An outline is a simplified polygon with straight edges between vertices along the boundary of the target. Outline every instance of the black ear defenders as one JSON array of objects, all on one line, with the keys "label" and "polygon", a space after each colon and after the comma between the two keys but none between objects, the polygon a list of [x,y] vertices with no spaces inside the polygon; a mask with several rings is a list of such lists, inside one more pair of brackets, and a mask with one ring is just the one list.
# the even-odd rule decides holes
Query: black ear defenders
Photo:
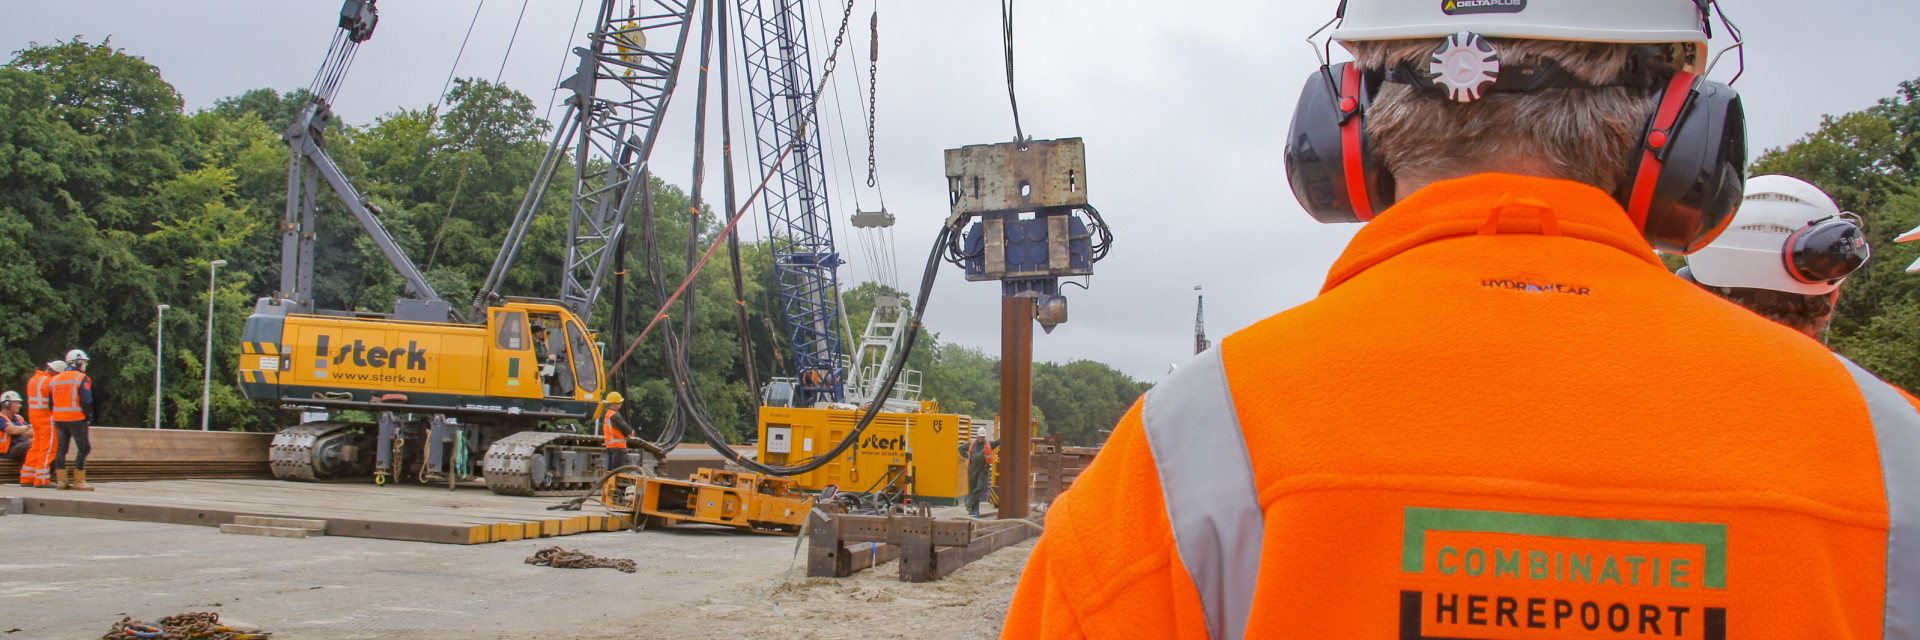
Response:
[{"label": "black ear defenders", "polygon": [[1784,243],[1782,255],[1787,271],[1796,281],[1807,284],[1833,284],[1855,271],[1870,258],[1870,248],[1861,225],[1843,215],[1816,220],[1791,234]]},{"label": "black ear defenders", "polygon": [[[1614,195],[1652,246],[1665,252],[1688,254],[1706,245],[1725,228],[1741,198],[1747,155],[1743,112],[1738,94],[1731,86],[1679,71],[1655,95],[1656,108],[1641,130],[1641,154],[1629,168],[1630,181]],[[1291,123],[1283,157],[1290,186],[1299,202],[1318,222],[1366,222],[1394,203],[1394,178],[1373,153],[1365,127],[1366,112],[1387,73],[1379,70],[1362,71],[1351,63],[1323,66],[1307,79]],[[1495,83],[1490,91],[1507,90]]]},{"label": "black ear defenders", "polygon": [[1364,125],[1364,114],[1384,77],[1380,74],[1365,74],[1351,62],[1323,67],[1308,78],[1295,111],[1284,151],[1286,174],[1297,201],[1320,223],[1366,222],[1395,202],[1395,180],[1372,152]]},{"label": "black ear defenders", "polygon": [[1685,71],[1675,73],[1655,99],[1656,108],[1641,133],[1641,153],[1629,171],[1633,178],[1616,194],[1633,222],[1654,248],[1669,253],[1690,254],[1706,246],[1724,230],[1741,200],[1747,156],[1743,110],[1738,93],[1731,87]]}]

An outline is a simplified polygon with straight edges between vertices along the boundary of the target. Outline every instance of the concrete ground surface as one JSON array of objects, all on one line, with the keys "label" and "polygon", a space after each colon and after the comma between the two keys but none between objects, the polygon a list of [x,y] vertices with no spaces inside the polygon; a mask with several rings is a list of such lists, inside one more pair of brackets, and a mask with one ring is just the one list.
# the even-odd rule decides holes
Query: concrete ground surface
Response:
[{"label": "concrete ground surface", "polygon": [[[937,637],[946,640],[996,637],[1032,542],[1004,549],[939,582],[915,585],[898,582],[896,565],[887,564],[843,580],[805,578],[804,548],[791,582],[781,582],[793,560],[796,539],[689,527],[637,533],[617,532],[466,546],[337,537],[286,539],[220,533],[217,528],[12,514],[0,521],[0,639],[97,639],[124,616],[145,620],[191,611],[218,611],[227,622],[270,630],[276,640],[374,638],[850,638]],[[557,569],[523,563],[535,551],[553,545],[637,562],[635,575],[608,569]]]}]

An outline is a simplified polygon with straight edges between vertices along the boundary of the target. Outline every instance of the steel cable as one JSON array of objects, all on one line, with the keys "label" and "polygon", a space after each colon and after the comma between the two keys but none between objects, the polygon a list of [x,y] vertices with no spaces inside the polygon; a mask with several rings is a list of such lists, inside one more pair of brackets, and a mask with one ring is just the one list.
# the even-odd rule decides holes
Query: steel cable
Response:
[{"label": "steel cable", "polygon": [[1015,92],[1015,73],[1014,62],[1012,4],[1013,0],[1002,0],[1001,4],[1003,45],[1007,86],[1014,124],[1016,128],[1015,141],[1023,145],[1026,139],[1021,126]]},{"label": "steel cable", "polygon": [[456,59],[450,67],[447,78],[443,85],[440,101],[444,102],[458,65],[464,54],[464,50],[467,45],[479,15],[484,6],[485,0],[481,0],[477,5],[468,29],[456,54]]}]

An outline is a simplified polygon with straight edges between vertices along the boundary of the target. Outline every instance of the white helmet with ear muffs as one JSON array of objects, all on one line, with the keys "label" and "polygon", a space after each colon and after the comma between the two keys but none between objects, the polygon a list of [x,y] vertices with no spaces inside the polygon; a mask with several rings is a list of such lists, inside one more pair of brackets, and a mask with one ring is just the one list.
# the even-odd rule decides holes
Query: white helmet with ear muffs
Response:
[{"label": "white helmet with ear muffs", "polygon": [[1487,37],[1627,43],[1695,43],[1693,72],[1703,74],[1708,40],[1707,0],[1608,0],[1604,2],[1570,0],[1343,0],[1338,13],[1340,22],[1330,35],[1336,41],[1391,40],[1442,36],[1468,31]]},{"label": "white helmet with ear muffs", "polygon": [[1863,228],[1818,187],[1799,179],[1779,174],[1748,178],[1742,203],[1727,229],[1709,245],[1686,257],[1692,278],[1707,286],[1765,289],[1807,295],[1830,294],[1871,256]]},{"label": "white helmet with ear muffs", "polygon": [[[1383,84],[1409,85],[1415,91],[1439,91],[1455,102],[1468,103],[1496,93],[1615,87],[1650,93],[1654,107],[1640,126],[1626,181],[1612,194],[1647,241],[1656,249],[1683,254],[1697,251],[1723,229],[1738,201],[1747,156],[1743,106],[1731,85],[1704,78],[1710,37],[1709,11],[1719,12],[1714,0],[1342,0],[1330,38],[1341,43],[1434,38],[1444,40],[1426,60],[1401,60],[1382,68],[1361,68],[1357,62],[1326,62],[1307,79],[1293,115],[1283,155],[1289,184],[1305,211],[1322,223],[1366,222],[1397,202],[1398,180],[1375,149],[1366,121]],[[1632,60],[1617,77],[1603,81],[1585,79],[1552,60],[1518,56],[1502,59],[1501,45],[1488,38],[1593,42],[1631,45]],[[1720,16],[1737,44],[1738,30]]]}]

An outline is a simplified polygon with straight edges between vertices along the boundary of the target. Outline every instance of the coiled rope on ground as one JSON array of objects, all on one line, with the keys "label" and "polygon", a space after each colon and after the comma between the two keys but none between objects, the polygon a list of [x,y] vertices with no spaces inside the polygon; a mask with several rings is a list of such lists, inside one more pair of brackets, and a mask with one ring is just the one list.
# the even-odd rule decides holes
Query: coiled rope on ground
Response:
[{"label": "coiled rope on ground", "polygon": [[242,630],[220,624],[220,614],[213,612],[191,612],[161,618],[155,625],[125,617],[102,636],[102,640],[266,640],[272,636],[271,632]]},{"label": "coiled rope on ground", "polygon": [[558,568],[612,568],[627,573],[634,573],[638,570],[634,560],[621,558],[603,558],[575,550],[568,550],[555,546],[538,551],[524,561],[528,564],[547,566]]}]

